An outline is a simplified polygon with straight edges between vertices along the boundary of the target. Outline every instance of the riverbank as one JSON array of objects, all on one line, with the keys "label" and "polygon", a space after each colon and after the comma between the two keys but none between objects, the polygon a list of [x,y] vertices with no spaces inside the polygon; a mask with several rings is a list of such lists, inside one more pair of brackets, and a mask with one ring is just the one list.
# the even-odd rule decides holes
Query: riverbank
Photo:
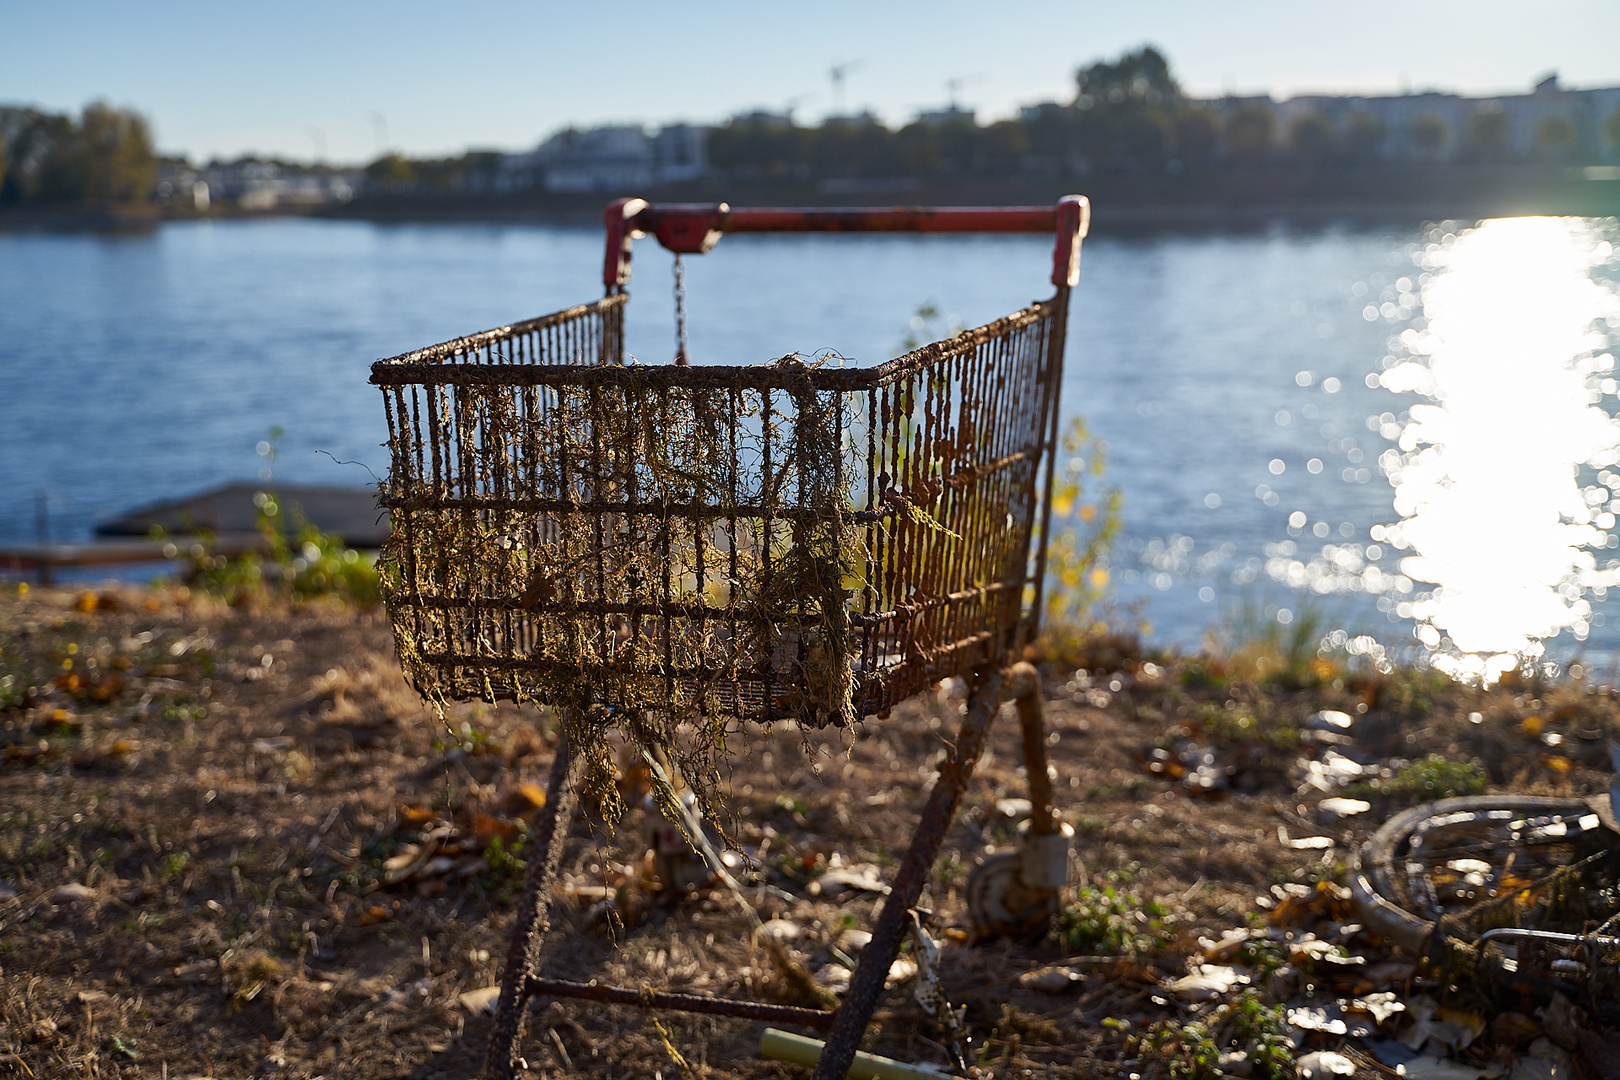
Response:
[{"label": "riverbank", "polygon": [[[330,602],[225,604],[198,589],[5,590],[0,609],[0,1061],[35,1075],[219,1075],[472,1077],[478,1068],[531,823],[554,747],[552,717],[536,707],[461,705],[436,718],[403,683],[382,612]],[[1364,928],[1340,891],[1347,860],[1373,827],[1403,806],[1455,790],[1599,794],[1610,781],[1603,741],[1620,735],[1620,703],[1578,683],[1510,682],[1486,692],[1419,671],[1355,669],[1333,655],[1281,656],[1263,646],[1195,658],[1147,653],[1129,636],[1090,638],[1041,654],[1049,753],[1077,854],[1057,934],[1038,944],[967,943],[968,872],[1028,814],[1015,724],[999,723],[950,834],[927,903],[941,944],[940,981],[964,1013],[971,1059],[994,1074],[1065,1078],[1155,1075],[1194,1064],[1200,1017],[1223,1049],[1245,1050],[1244,1031],[1272,1031],[1269,1053],[1343,1052],[1372,1075],[1373,1044],[1405,1034],[1436,995],[1478,1033],[1441,1055],[1483,1067],[1530,1055],[1535,1002],[1436,989],[1414,959]],[[817,1006],[837,995],[880,898],[870,879],[890,876],[961,700],[948,685],[846,735],[747,731],[726,782],[737,851],[760,876],[746,891],[774,946],[768,948],[723,889],[676,897],[658,881],[645,848],[637,766],[623,746],[614,751],[632,814],[613,833],[591,818],[568,843],[548,971],[620,984]],[[581,1077],[679,1075],[682,1059],[715,1080],[799,1075],[758,1060],[760,1024],[608,1007],[573,1003],[536,1008],[524,1054],[546,1069]],[[913,968],[903,968],[879,1009],[872,1050],[938,1067],[937,1032],[909,995]],[[1614,1032],[1576,1010],[1559,1014],[1572,1029],[1599,1052]],[[1328,1018],[1287,1035],[1283,1007]]]},{"label": "riverbank", "polygon": [[1100,174],[1078,177],[929,178],[848,178],[813,180],[709,179],[619,192],[559,193],[528,190],[501,194],[425,190],[366,193],[344,203],[241,209],[221,200],[205,213],[171,207],[117,207],[40,204],[0,208],[0,230],[143,230],[173,220],[233,220],[291,216],[380,222],[511,223],[599,226],[603,206],[614,197],[637,195],[654,201],[803,206],[906,205],[1043,205],[1077,190],[1093,200],[1095,235],[1153,232],[1247,231],[1281,222],[1308,228],[1332,224],[1409,226],[1429,221],[1537,215],[1602,217],[1620,214],[1620,168],[1521,166],[1331,169],[1253,169],[1178,175]]}]

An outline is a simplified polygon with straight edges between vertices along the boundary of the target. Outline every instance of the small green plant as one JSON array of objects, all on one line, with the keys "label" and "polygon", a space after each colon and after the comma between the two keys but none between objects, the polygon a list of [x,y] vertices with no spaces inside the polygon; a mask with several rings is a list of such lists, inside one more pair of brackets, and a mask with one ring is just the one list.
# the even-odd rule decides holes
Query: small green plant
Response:
[{"label": "small green plant", "polygon": [[1286,1080],[1294,1074],[1295,1064],[1283,1006],[1266,1004],[1252,988],[1214,1010],[1206,1019],[1183,1024],[1161,1019],[1144,1030],[1135,1032],[1129,1020],[1107,1019],[1103,1026],[1125,1034],[1127,1053],[1159,1065],[1174,1080],[1214,1080],[1223,1075],[1220,1061],[1223,1047],[1241,1052],[1258,1080]]},{"label": "small green plant", "polygon": [[1317,601],[1300,595],[1288,605],[1270,602],[1264,597],[1245,600],[1223,612],[1220,631],[1211,634],[1205,643],[1211,667],[1219,670],[1224,678],[1243,678],[1287,689],[1315,687],[1333,680],[1342,673],[1340,665],[1323,654],[1325,634],[1334,621]]},{"label": "small green plant", "polygon": [[1233,1042],[1244,1052],[1255,1076],[1263,1080],[1282,1080],[1293,1075],[1294,1061],[1289,1030],[1283,1005],[1266,1005],[1255,990],[1249,988],[1233,1001],[1221,1007],[1216,1014],[1230,1022]]},{"label": "small green plant", "polygon": [[1087,954],[1144,957],[1156,954],[1166,946],[1173,936],[1168,909],[1155,901],[1144,901],[1122,890],[1118,876],[1112,874],[1102,886],[1087,886],[1078,890],[1075,901],[1060,912],[1058,923],[1060,939],[1069,950]]},{"label": "small green plant", "polygon": [[1091,435],[1083,419],[1075,416],[1061,438],[1060,455],[1061,467],[1055,479],[1050,505],[1052,523],[1049,537],[1045,607],[1048,635],[1083,635],[1096,632],[1096,609],[1106,594],[1110,580],[1107,556],[1122,525],[1123,497],[1116,487],[1106,487],[1088,499],[1087,483],[1104,475],[1107,444]]},{"label": "small green plant", "polygon": [[1452,797],[1481,794],[1486,788],[1487,778],[1484,768],[1475,761],[1453,762],[1437,754],[1431,754],[1425,758],[1407,763],[1390,778],[1367,785],[1373,790],[1400,801],[1420,802]]},{"label": "small green plant", "polygon": [[1210,702],[1196,706],[1203,733],[1211,738],[1238,744],[1258,744],[1272,749],[1285,751],[1297,748],[1300,742],[1299,728],[1289,720],[1276,716],[1264,701],[1256,709],[1241,705],[1229,708],[1221,704]]},{"label": "small green plant", "polygon": [[[1168,1020],[1159,1020],[1144,1031],[1127,1035],[1127,1054],[1153,1060],[1163,1065],[1172,1080],[1218,1080],[1222,1074],[1220,1066],[1220,1049],[1206,1024],[1196,1022],[1180,1025]],[[1115,1028],[1128,1031],[1130,1027],[1129,1021],[1116,1021]]]},{"label": "small green plant", "polygon": [[1254,978],[1263,981],[1288,964],[1288,949],[1283,943],[1266,937],[1251,937],[1238,949],[1237,956],[1242,963],[1254,969]]},{"label": "small green plant", "polygon": [[517,854],[524,845],[524,837],[516,837],[509,848],[500,836],[494,836],[490,841],[483,854],[493,885],[521,882],[527,867],[527,862]]},{"label": "small green plant", "polygon": [[[254,496],[257,531],[264,541],[265,552],[248,552],[233,558],[218,554],[213,536],[204,532],[185,556],[187,582],[237,604],[271,594],[296,602],[331,596],[369,607],[380,603],[379,573],[374,560],[343,544],[341,538],[310,525],[296,505],[288,509],[269,491],[260,491]],[[269,482],[281,432],[279,428],[271,428],[270,439],[260,443],[259,452],[266,462],[260,477]]]}]

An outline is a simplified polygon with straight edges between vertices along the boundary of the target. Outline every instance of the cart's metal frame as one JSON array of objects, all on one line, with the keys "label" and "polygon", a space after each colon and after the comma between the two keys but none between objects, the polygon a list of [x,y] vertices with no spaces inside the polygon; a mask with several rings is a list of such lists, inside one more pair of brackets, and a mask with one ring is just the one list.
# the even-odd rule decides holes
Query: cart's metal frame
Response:
[{"label": "cart's metal frame", "polygon": [[[561,858],[573,823],[585,763],[564,732],[557,745],[546,800],[532,837],[530,866],[512,935],[485,1066],[487,1076],[507,1080],[521,1065],[519,1042],[525,1009],[534,996],[573,997],[625,1005],[701,1012],[828,1029],[828,1039],[813,1080],[829,1080],[846,1075],[909,925],[909,911],[915,906],[1003,700],[1017,700],[1032,805],[1031,835],[1052,838],[1062,827],[1052,804],[1038,676],[1028,663],[1007,664],[1035,632],[1041,603],[1069,292],[1078,281],[1080,248],[1090,220],[1087,200],[1073,195],[1048,208],[732,209],[727,206],[653,206],[640,199],[618,200],[606,210],[607,249],[603,275],[609,301],[397,357],[374,365],[372,380],[389,394],[396,474],[427,468],[421,445],[395,425],[405,423],[406,387],[436,387],[460,377],[483,383],[505,379],[532,386],[538,375],[521,371],[496,346],[525,334],[544,334],[585,315],[612,315],[570,347],[574,356],[596,351],[599,363],[623,362],[622,309],[634,238],[651,234],[676,255],[707,252],[726,234],[761,232],[1047,233],[1055,236],[1051,300],[964,338],[971,346],[1044,319],[1038,350],[1035,442],[967,473],[966,485],[1018,457],[1023,501],[1022,545],[1004,560],[1017,567],[1013,575],[895,610],[868,613],[864,619],[866,679],[854,701],[861,713],[881,712],[939,677],[958,674],[970,682],[968,706],[842,1003],[836,1012],[541,978],[540,964],[548,912]],[[439,458],[434,456],[432,489],[386,485],[383,501],[406,531],[413,512],[469,512],[469,504],[495,505],[503,500],[439,476]],[[455,696],[506,696],[496,678],[525,664],[509,641],[500,657],[468,657],[447,646],[426,659],[449,672]],[[926,365],[950,343],[939,343],[877,369],[816,372],[818,390],[876,387],[923,372],[936,382],[940,376]],[[771,380],[745,374],[763,369],[640,368],[637,377],[667,379],[674,385],[731,377],[735,386],[757,380],[769,411]],[[738,716],[779,717],[767,661],[762,689],[743,694],[734,671],[731,704]],[[968,636],[920,650],[913,639],[918,618],[941,619],[949,611],[951,628]],[[870,643],[877,633],[908,642],[906,661],[885,672]],[[492,602],[497,621],[524,615],[511,600]],[[445,610],[446,596],[416,597],[413,601]],[[577,367],[563,374],[572,386],[592,378]],[[992,517],[980,504],[966,512],[980,523]],[[903,388],[896,410],[912,408]],[[598,596],[593,609],[607,610],[608,597]],[[639,620],[643,608],[628,604],[624,609]],[[499,371],[468,372],[482,362]],[[489,636],[461,631],[460,641]],[[692,619],[690,602],[678,614]],[[992,625],[968,627],[975,617]],[[867,521],[888,511],[868,510]]]}]

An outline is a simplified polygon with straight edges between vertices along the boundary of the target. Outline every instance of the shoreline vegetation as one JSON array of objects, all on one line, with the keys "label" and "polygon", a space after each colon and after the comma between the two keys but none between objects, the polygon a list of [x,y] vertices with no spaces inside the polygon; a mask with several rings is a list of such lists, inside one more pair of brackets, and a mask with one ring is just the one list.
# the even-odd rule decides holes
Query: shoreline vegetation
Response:
[{"label": "shoreline vegetation", "polygon": [[[559,725],[544,707],[464,703],[436,717],[403,682],[383,613],[339,587],[301,593],[271,565],[248,579],[204,565],[190,586],[85,590],[5,588],[0,604],[0,1060],[39,1075],[226,1074],[471,1077],[489,1032],[489,1008]],[[1620,700],[1612,689],[1514,672],[1490,689],[1262,638],[1186,656],[1146,648],[1133,635],[1096,628],[1037,649],[1059,807],[1075,831],[1075,868],[1052,934],[1039,943],[971,942],[966,904],[973,864],[1014,837],[1028,806],[1015,724],[997,723],[937,869],[928,902],[942,950],[935,970],[970,1036],[969,1059],[1002,1075],[1216,1079],[1243,1053],[1279,1080],[1340,1053],[1374,1075],[1372,1060],[1402,1038],[1458,1070],[1558,1054],[1536,1041],[1557,1014],[1570,1054],[1598,1063],[1616,1035],[1604,1008],[1497,993],[1463,973],[1435,968],[1363,926],[1344,889],[1353,853],[1374,829],[1405,807],[1451,795],[1510,792],[1586,798],[1610,783],[1605,741],[1620,736]],[[720,887],[677,893],[647,850],[643,771],[627,747],[614,747],[617,779],[632,810],[613,830],[589,808],[568,845],[547,961],[560,977],[822,1007],[836,1000],[894,866],[963,693],[944,683],[894,711],[812,745],[793,725],[737,733],[724,805],[758,934]],[[676,1074],[683,1054],[714,1080],[760,1076],[757,1023],[656,1015],[571,1001],[539,1012],[524,1052],[548,1070],[573,1076]],[[903,968],[878,1013],[869,1048],[891,1058],[935,1065],[941,1056]],[[1474,1033],[1449,1043],[1421,1027],[1438,1008]],[[1298,1023],[1319,1013],[1357,1023]]]},{"label": "shoreline vegetation", "polygon": [[0,206],[0,230],[141,232],[174,221],[249,220],[289,217],[386,223],[538,224],[595,227],[607,202],[624,194],[667,203],[810,206],[910,205],[1044,205],[1074,191],[1087,195],[1093,206],[1093,235],[1164,231],[1242,231],[1281,223],[1307,226],[1338,224],[1362,226],[1522,216],[1606,217],[1620,214],[1620,170],[1586,167],[1547,168],[1534,165],[1369,168],[1353,172],[1242,170],[1188,177],[1078,177],[1063,179],[934,179],[894,188],[856,186],[832,192],[815,183],[708,179],[631,189],[572,194],[527,191],[503,195],[454,192],[365,192],[344,203],[253,210],[219,203],[207,211],[152,204],[50,202]]}]

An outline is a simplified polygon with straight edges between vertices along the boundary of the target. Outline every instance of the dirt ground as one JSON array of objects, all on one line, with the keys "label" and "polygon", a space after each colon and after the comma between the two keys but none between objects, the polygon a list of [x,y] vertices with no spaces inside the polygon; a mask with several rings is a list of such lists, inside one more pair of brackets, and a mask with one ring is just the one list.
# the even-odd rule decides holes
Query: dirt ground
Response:
[{"label": "dirt ground", "polygon": [[[401,680],[384,615],[328,603],[237,608],[186,591],[5,589],[0,624],[0,1072],[33,1077],[463,1077],[477,1074],[491,1018],[476,992],[497,983],[527,834],[551,758],[551,717],[536,707],[461,705],[441,722]],[[1202,995],[1177,979],[1205,972],[1225,933],[1241,929],[1282,942],[1322,939],[1358,961],[1312,977],[1303,964],[1251,975],[1266,1005],[1344,1001],[1378,991],[1441,994],[1407,958],[1356,925],[1338,888],[1355,845],[1393,809],[1426,793],[1399,789],[1401,759],[1478,763],[1490,790],[1586,794],[1608,789],[1605,741],[1620,734],[1620,710],[1611,692],[1513,681],[1486,693],[1428,675],[1363,673],[1318,660],[1307,678],[1257,681],[1223,660],[1144,656],[1128,642],[1043,665],[1049,749],[1062,812],[1076,833],[1066,931],[1036,944],[970,943],[963,891],[973,865],[995,847],[1009,851],[1025,793],[1015,721],[1000,719],[925,898],[943,946],[940,982],[964,1016],[968,1057],[986,1077],[1164,1076],[1178,1051],[1168,1036],[1141,1037],[1159,1019],[1186,1024],[1235,999],[1230,980]],[[728,829],[747,896],[780,948],[774,960],[726,890],[709,888],[678,898],[654,880],[633,762],[623,757],[631,813],[613,830],[587,815],[571,839],[549,940],[547,973],[614,983],[805,1004],[838,990],[880,897],[860,881],[893,873],[962,701],[947,684],[886,719],[812,738],[780,728],[734,748]],[[557,1077],[803,1077],[804,1069],[760,1057],[760,1023],[553,1001],[533,1010],[523,1051],[532,1069]],[[900,979],[883,999],[868,1049],[945,1069],[942,1035]],[[1529,1051],[1535,1004],[1463,1002],[1485,1032],[1453,1058],[1506,1068]],[[1334,818],[1318,805],[1337,790],[1320,762],[1355,749],[1370,813]],[[1394,1074],[1340,1032],[1295,1030],[1292,1054],[1338,1049],[1366,1074]],[[1342,710],[1352,732],[1316,738],[1307,719],[1321,709]],[[1605,1076],[1602,1054],[1587,1049],[1582,1069]],[[1266,1073],[1230,1059],[1214,1071]]]}]

